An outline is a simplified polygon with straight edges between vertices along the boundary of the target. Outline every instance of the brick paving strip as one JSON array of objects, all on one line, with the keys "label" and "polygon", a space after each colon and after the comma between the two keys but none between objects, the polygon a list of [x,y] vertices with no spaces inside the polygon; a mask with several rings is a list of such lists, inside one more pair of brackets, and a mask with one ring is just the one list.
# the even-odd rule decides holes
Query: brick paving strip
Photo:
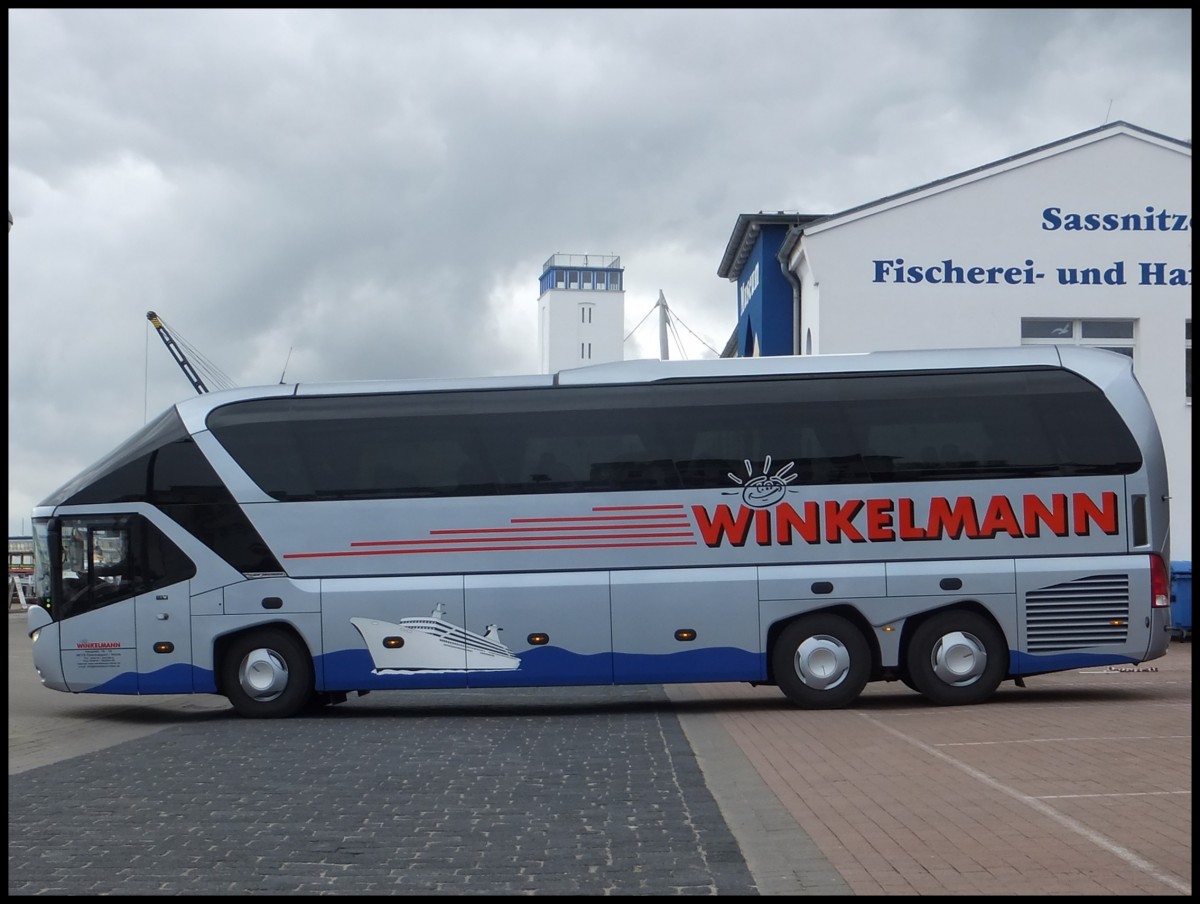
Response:
[{"label": "brick paving strip", "polygon": [[[798,856],[813,864],[823,857],[855,894],[1191,894],[1191,648],[1173,644],[1167,657],[1136,669],[1083,670],[1030,679],[1026,690],[1005,685],[994,700],[977,707],[932,707],[899,685],[872,685],[852,709],[806,713],[780,704],[777,689],[721,684],[692,685],[684,692],[669,688],[722,811],[737,813],[745,784],[741,779],[728,791],[704,759],[705,744],[693,735],[687,701],[702,701],[706,718],[715,720],[798,828]],[[764,867],[742,843],[756,878]],[[736,836],[742,821],[734,814],[729,823]],[[767,879],[788,865],[766,866]]]}]

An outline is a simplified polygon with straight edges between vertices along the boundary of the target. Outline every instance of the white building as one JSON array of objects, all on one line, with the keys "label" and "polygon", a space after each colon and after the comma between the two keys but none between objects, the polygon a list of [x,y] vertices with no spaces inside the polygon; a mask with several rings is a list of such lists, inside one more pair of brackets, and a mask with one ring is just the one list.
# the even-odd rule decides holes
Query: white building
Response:
[{"label": "white building", "polygon": [[623,274],[619,256],[609,255],[555,253],[546,261],[539,282],[539,365],[541,373],[554,373],[564,368],[623,360],[624,297]]},{"label": "white building", "polygon": [[[770,214],[741,216],[718,274],[738,281],[739,324],[734,339],[739,354],[838,353],[893,349],[1060,343],[1095,345],[1129,355],[1157,417],[1166,447],[1172,500],[1172,559],[1191,561],[1192,444],[1191,439],[1191,145],[1120,121],[944,179],[829,216]],[[763,275],[779,267],[784,279],[773,282]]]}]

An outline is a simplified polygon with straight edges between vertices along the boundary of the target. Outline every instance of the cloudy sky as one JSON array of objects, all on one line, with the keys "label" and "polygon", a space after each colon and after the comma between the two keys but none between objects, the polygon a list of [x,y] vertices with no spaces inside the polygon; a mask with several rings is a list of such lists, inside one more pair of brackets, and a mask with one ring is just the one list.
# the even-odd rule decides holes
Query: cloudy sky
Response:
[{"label": "cloudy sky", "polygon": [[1121,119],[1178,139],[1191,139],[1192,12],[1168,9],[1062,10],[109,10],[9,9],[9,392],[9,534],[28,534],[30,508],[166,407],[195,393],[145,317],[154,309],[178,338],[237,385],[295,381],[535,373],[538,366],[536,299],[542,266],[553,253],[618,254],[625,269],[626,358],[658,356],[657,320],[650,314],[661,289],[679,324],[670,357],[713,357],[736,327],[736,289],[716,274],[739,213],[834,213]]}]

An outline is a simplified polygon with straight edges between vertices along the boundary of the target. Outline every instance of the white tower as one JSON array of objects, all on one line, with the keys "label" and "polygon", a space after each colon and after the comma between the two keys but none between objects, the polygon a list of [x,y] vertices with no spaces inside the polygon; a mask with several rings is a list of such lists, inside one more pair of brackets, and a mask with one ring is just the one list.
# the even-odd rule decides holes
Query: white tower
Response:
[{"label": "white tower", "polygon": [[546,261],[540,278],[539,325],[540,373],[554,373],[565,368],[623,360],[624,299],[623,270],[618,256],[608,255],[555,253]]}]

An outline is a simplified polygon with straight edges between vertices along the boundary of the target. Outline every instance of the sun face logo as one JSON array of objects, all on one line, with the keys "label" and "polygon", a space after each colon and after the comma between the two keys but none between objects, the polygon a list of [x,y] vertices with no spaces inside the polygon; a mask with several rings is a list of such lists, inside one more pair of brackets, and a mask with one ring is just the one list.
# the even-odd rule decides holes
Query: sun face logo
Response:
[{"label": "sun face logo", "polygon": [[741,492],[743,502],[746,506],[757,509],[766,508],[779,502],[784,498],[788,490],[788,484],[796,479],[796,475],[788,473],[794,468],[794,462],[789,462],[778,469],[775,473],[771,473],[772,457],[766,456],[761,474],[755,475],[753,467],[749,459],[744,461],[746,475],[745,479],[732,472],[728,472],[727,476],[735,483],[742,487]]}]

